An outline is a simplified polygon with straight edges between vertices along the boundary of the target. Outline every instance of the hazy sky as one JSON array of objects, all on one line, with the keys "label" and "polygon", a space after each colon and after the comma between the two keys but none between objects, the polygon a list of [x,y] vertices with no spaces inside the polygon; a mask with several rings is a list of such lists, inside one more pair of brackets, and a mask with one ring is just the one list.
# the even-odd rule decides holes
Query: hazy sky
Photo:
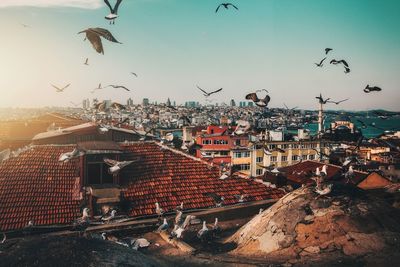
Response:
[{"label": "hazy sky", "polygon": [[[227,103],[232,97],[237,101],[244,100],[245,94],[257,89],[268,89],[272,98],[271,106],[276,107],[284,105],[313,109],[317,107],[315,96],[320,93],[333,99],[352,98],[339,106],[331,104],[330,108],[357,109],[385,108],[400,111],[400,0],[242,0],[230,1],[239,7],[240,11],[223,9],[216,15],[214,11],[221,0],[123,0],[115,25],[110,25],[103,17],[109,13],[102,0],[0,0],[0,21],[2,32],[0,55],[1,74],[0,79],[0,107],[23,106],[69,105],[70,101],[79,102],[84,98],[112,99],[123,102],[131,96],[137,104],[146,96],[152,101],[165,101],[168,96],[179,103],[189,100],[205,101],[195,85],[211,90],[223,87],[223,91],[214,97]],[[78,32],[89,27],[103,27],[110,30],[121,44],[116,44],[103,40],[105,55],[97,54],[88,42]],[[335,49],[327,58],[346,59],[351,66],[351,74],[344,74],[342,66],[327,65],[318,69],[313,63],[323,59],[325,46]],[[108,88],[93,94],[89,92],[99,84],[125,84],[132,92]],[[383,92],[366,94],[361,91],[368,84],[383,87]],[[57,93],[51,88],[50,83],[61,86],[72,83],[65,93]],[[88,56],[90,65],[86,67],[83,63]],[[131,75],[130,71],[138,73],[138,79]],[[31,26],[26,28],[20,24]]]}]

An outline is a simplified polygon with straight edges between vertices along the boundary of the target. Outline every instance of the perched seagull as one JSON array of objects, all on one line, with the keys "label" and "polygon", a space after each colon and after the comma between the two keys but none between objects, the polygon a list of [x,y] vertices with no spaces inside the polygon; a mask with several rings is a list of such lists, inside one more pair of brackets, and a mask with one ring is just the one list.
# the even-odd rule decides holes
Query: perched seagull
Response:
[{"label": "perched seagull", "polygon": [[136,250],[140,250],[138,249],[149,247],[150,243],[147,239],[141,238],[139,238],[135,240],[132,245],[132,249]]},{"label": "perched seagull", "polygon": [[[250,93],[245,96],[246,99],[248,100],[252,100],[257,106],[262,107],[267,107],[271,99],[269,95],[267,94],[263,99],[261,99],[257,96],[257,92],[253,93]],[[268,91],[264,89],[262,90],[264,90],[268,93]]]},{"label": "perched seagull", "polygon": [[372,86],[367,85],[363,91],[366,93],[369,93],[373,91],[381,91],[383,90],[379,87],[375,86],[371,87]]},{"label": "perched seagull", "polygon": [[184,207],[184,203],[182,201],[180,205],[176,207],[176,211],[183,211]]},{"label": "perched seagull", "polygon": [[110,87],[117,88],[115,89],[120,88],[121,88],[127,91],[131,91],[129,89],[124,86],[118,85],[109,85],[104,88]]},{"label": "perched seagull", "polygon": [[121,169],[131,164],[136,161],[118,161],[106,158],[103,159],[106,164],[110,166],[109,171],[109,173],[113,175],[117,175]]},{"label": "perched seagull", "polygon": [[187,228],[190,224],[192,219],[193,221],[196,217],[192,215],[187,215],[183,223],[179,225],[177,224],[175,224],[174,228],[171,232],[169,238],[171,239],[175,237],[179,239],[181,238],[183,233]]},{"label": "perched seagull", "polygon": [[229,6],[231,6],[237,10],[238,10],[238,7],[237,7],[231,3],[221,3],[217,8],[215,11],[216,14],[221,6],[222,6],[226,9],[229,9]]},{"label": "perched seagull", "polygon": [[169,225],[166,218],[164,218],[163,222],[158,228],[156,232],[160,233],[160,232],[168,230]]},{"label": "perched seagull", "polygon": [[350,165],[347,172],[344,175],[344,176],[347,180],[346,179],[346,183],[353,182],[352,179],[353,178],[355,174],[354,175],[354,170],[352,165]]},{"label": "perched seagull", "polygon": [[257,214],[260,214],[264,211],[261,207],[259,210],[259,213]]},{"label": "perched seagull", "polygon": [[320,67],[324,66],[323,65],[324,60],[326,60],[326,57],[324,58],[319,62],[321,63],[313,63],[317,66]]},{"label": "perched seagull", "polygon": [[88,60],[88,59],[87,57],[84,63],[84,65],[89,65]]},{"label": "perched seagull", "polygon": [[221,207],[225,199],[223,198],[225,197],[220,196],[215,193],[207,193],[203,195],[208,196],[212,198],[213,198],[213,199],[215,203],[216,207]]},{"label": "perched seagull", "polygon": [[160,217],[163,216],[164,212],[164,211],[160,206],[158,202],[155,203],[156,209],[156,211],[155,209],[157,215]]},{"label": "perched seagull", "polygon": [[348,98],[343,100],[337,101],[326,101],[329,103],[333,103],[337,105],[350,99]]},{"label": "perched seagull", "polygon": [[330,51],[334,50],[331,48],[325,48],[325,52],[326,56]]},{"label": "perched seagull", "polygon": [[60,155],[58,161],[65,163],[65,162],[69,162],[71,159],[79,157],[85,154],[84,153],[84,152],[79,151],[76,147],[72,152],[67,152]]},{"label": "perched seagull", "polygon": [[332,189],[332,184],[329,184],[325,186],[324,185],[322,189],[316,188],[315,187],[315,192],[319,194],[320,195],[326,195],[330,193]]},{"label": "perched seagull", "polygon": [[218,89],[214,91],[210,92],[209,93],[204,90],[198,86],[197,87],[198,89],[202,91],[204,96],[207,97],[209,97],[211,95],[219,92],[222,91],[223,88]]},{"label": "perched seagull", "polygon": [[215,220],[214,224],[212,228],[212,232],[214,237],[217,237],[218,235],[221,231],[221,229],[218,224],[218,218],[215,218]]},{"label": "perched seagull", "polygon": [[90,41],[94,49],[99,53],[105,54],[104,53],[104,51],[102,43],[101,38],[102,37],[109,41],[116,43],[121,43],[117,41],[109,31],[105,29],[101,28],[89,28],[87,29],[82,31],[77,34],[84,33],[86,34],[86,38]]},{"label": "perched seagull", "polygon": [[65,92],[63,91],[71,85],[69,84],[68,84],[65,86],[61,88],[52,84],[51,85],[52,87],[56,89],[57,92]]},{"label": "perched seagull", "polygon": [[3,238],[0,243],[3,244],[4,244],[7,238],[5,233],[3,233]]},{"label": "perched seagull", "polygon": [[119,6],[122,1],[123,0],[117,0],[114,6],[115,7],[112,7],[108,0],[104,0],[105,4],[109,7],[110,11],[110,14],[105,17],[105,19],[110,21],[110,24],[115,24],[115,20],[118,16],[118,10]]},{"label": "perched seagull", "polygon": [[175,224],[178,225],[182,223],[182,219],[183,213],[182,211],[177,211],[177,214],[175,218]]},{"label": "perched seagull", "polygon": [[207,239],[209,231],[209,230],[206,225],[206,221],[203,221],[203,225],[201,229],[198,231],[197,236],[197,237],[203,241]]},{"label": "perched seagull", "polygon": [[130,73],[136,77],[138,77],[138,75],[136,73],[132,72]]},{"label": "perched seagull", "polygon": [[[73,230],[81,232],[86,230],[89,227],[90,223],[90,219],[89,208],[84,208],[82,212],[82,217],[79,218],[75,221],[74,222],[72,228]],[[28,226],[31,227],[33,226]]]},{"label": "perched seagull", "polygon": [[104,223],[108,223],[114,219],[117,212],[116,210],[112,210],[110,216],[104,217],[101,218],[101,219]]},{"label": "perched seagull", "polygon": [[240,194],[242,195],[234,195],[235,197],[238,201],[238,203],[243,203],[244,202],[246,197],[248,196],[244,194]]}]

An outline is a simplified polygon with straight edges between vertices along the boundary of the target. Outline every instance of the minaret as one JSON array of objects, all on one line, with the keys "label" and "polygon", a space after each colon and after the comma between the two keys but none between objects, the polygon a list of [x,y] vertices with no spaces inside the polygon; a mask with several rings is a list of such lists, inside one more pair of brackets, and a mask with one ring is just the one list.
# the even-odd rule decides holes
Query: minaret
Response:
[{"label": "minaret", "polygon": [[322,101],[319,102],[320,108],[319,106],[318,121],[318,138],[321,138],[323,129],[323,105]]}]

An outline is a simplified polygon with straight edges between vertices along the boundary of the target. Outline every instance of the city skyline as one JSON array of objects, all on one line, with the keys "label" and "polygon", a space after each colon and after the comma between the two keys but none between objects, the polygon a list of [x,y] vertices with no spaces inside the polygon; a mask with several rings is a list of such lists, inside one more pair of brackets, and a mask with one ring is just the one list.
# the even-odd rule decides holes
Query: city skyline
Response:
[{"label": "city skyline", "polygon": [[[330,104],[326,109],[360,110],[383,109],[398,111],[398,86],[400,79],[397,74],[400,64],[400,35],[397,30],[400,20],[397,15],[400,10],[400,3],[393,1],[338,1],[331,3],[315,1],[235,1],[240,10],[223,10],[215,15],[216,1],[160,1],[156,0],[124,1],[121,5],[116,25],[109,25],[104,18],[108,11],[103,2],[93,0],[82,6],[83,1],[37,1],[21,0],[17,1],[3,1],[0,5],[0,21],[5,27],[5,39],[0,53],[3,77],[0,81],[0,87],[3,93],[0,103],[0,107],[22,107],[67,106],[87,98],[110,99],[124,103],[131,97],[135,103],[140,103],[145,98],[164,103],[168,97],[179,103],[194,101],[205,102],[196,85],[209,90],[224,87],[223,91],[211,97],[228,104],[231,98],[238,102],[243,101],[246,94],[258,89],[267,89],[271,97],[270,107],[297,106],[302,109],[317,109],[318,104],[315,98],[320,93],[335,100],[351,99],[339,105]],[[104,42],[105,56],[97,54],[78,32],[89,27],[105,27],[123,44]],[[345,59],[349,62],[352,72],[344,75],[341,67],[327,64],[322,68],[318,68],[313,64],[324,58],[324,47],[333,47],[328,58]],[[131,92],[109,88],[90,93],[100,82],[104,85],[118,83],[130,88]],[[366,94],[361,90],[368,84],[383,87],[383,92]],[[72,84],[64,93],[56,93],[50,84],[63,85]],[[89,57],[89,66],[82,64]],[[130,72],[138,73],[138,77],[133,76]]]}]

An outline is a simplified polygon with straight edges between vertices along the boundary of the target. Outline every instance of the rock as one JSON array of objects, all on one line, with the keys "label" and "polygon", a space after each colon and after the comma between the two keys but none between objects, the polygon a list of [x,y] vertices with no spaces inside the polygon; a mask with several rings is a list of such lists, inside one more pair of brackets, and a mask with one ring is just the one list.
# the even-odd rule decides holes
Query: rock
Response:
[{"label": "rock", "polygon": [[312,246],[304,248],[304,250],[305,252],[315,254],[320,252],[320,248],[317,246]]}]

